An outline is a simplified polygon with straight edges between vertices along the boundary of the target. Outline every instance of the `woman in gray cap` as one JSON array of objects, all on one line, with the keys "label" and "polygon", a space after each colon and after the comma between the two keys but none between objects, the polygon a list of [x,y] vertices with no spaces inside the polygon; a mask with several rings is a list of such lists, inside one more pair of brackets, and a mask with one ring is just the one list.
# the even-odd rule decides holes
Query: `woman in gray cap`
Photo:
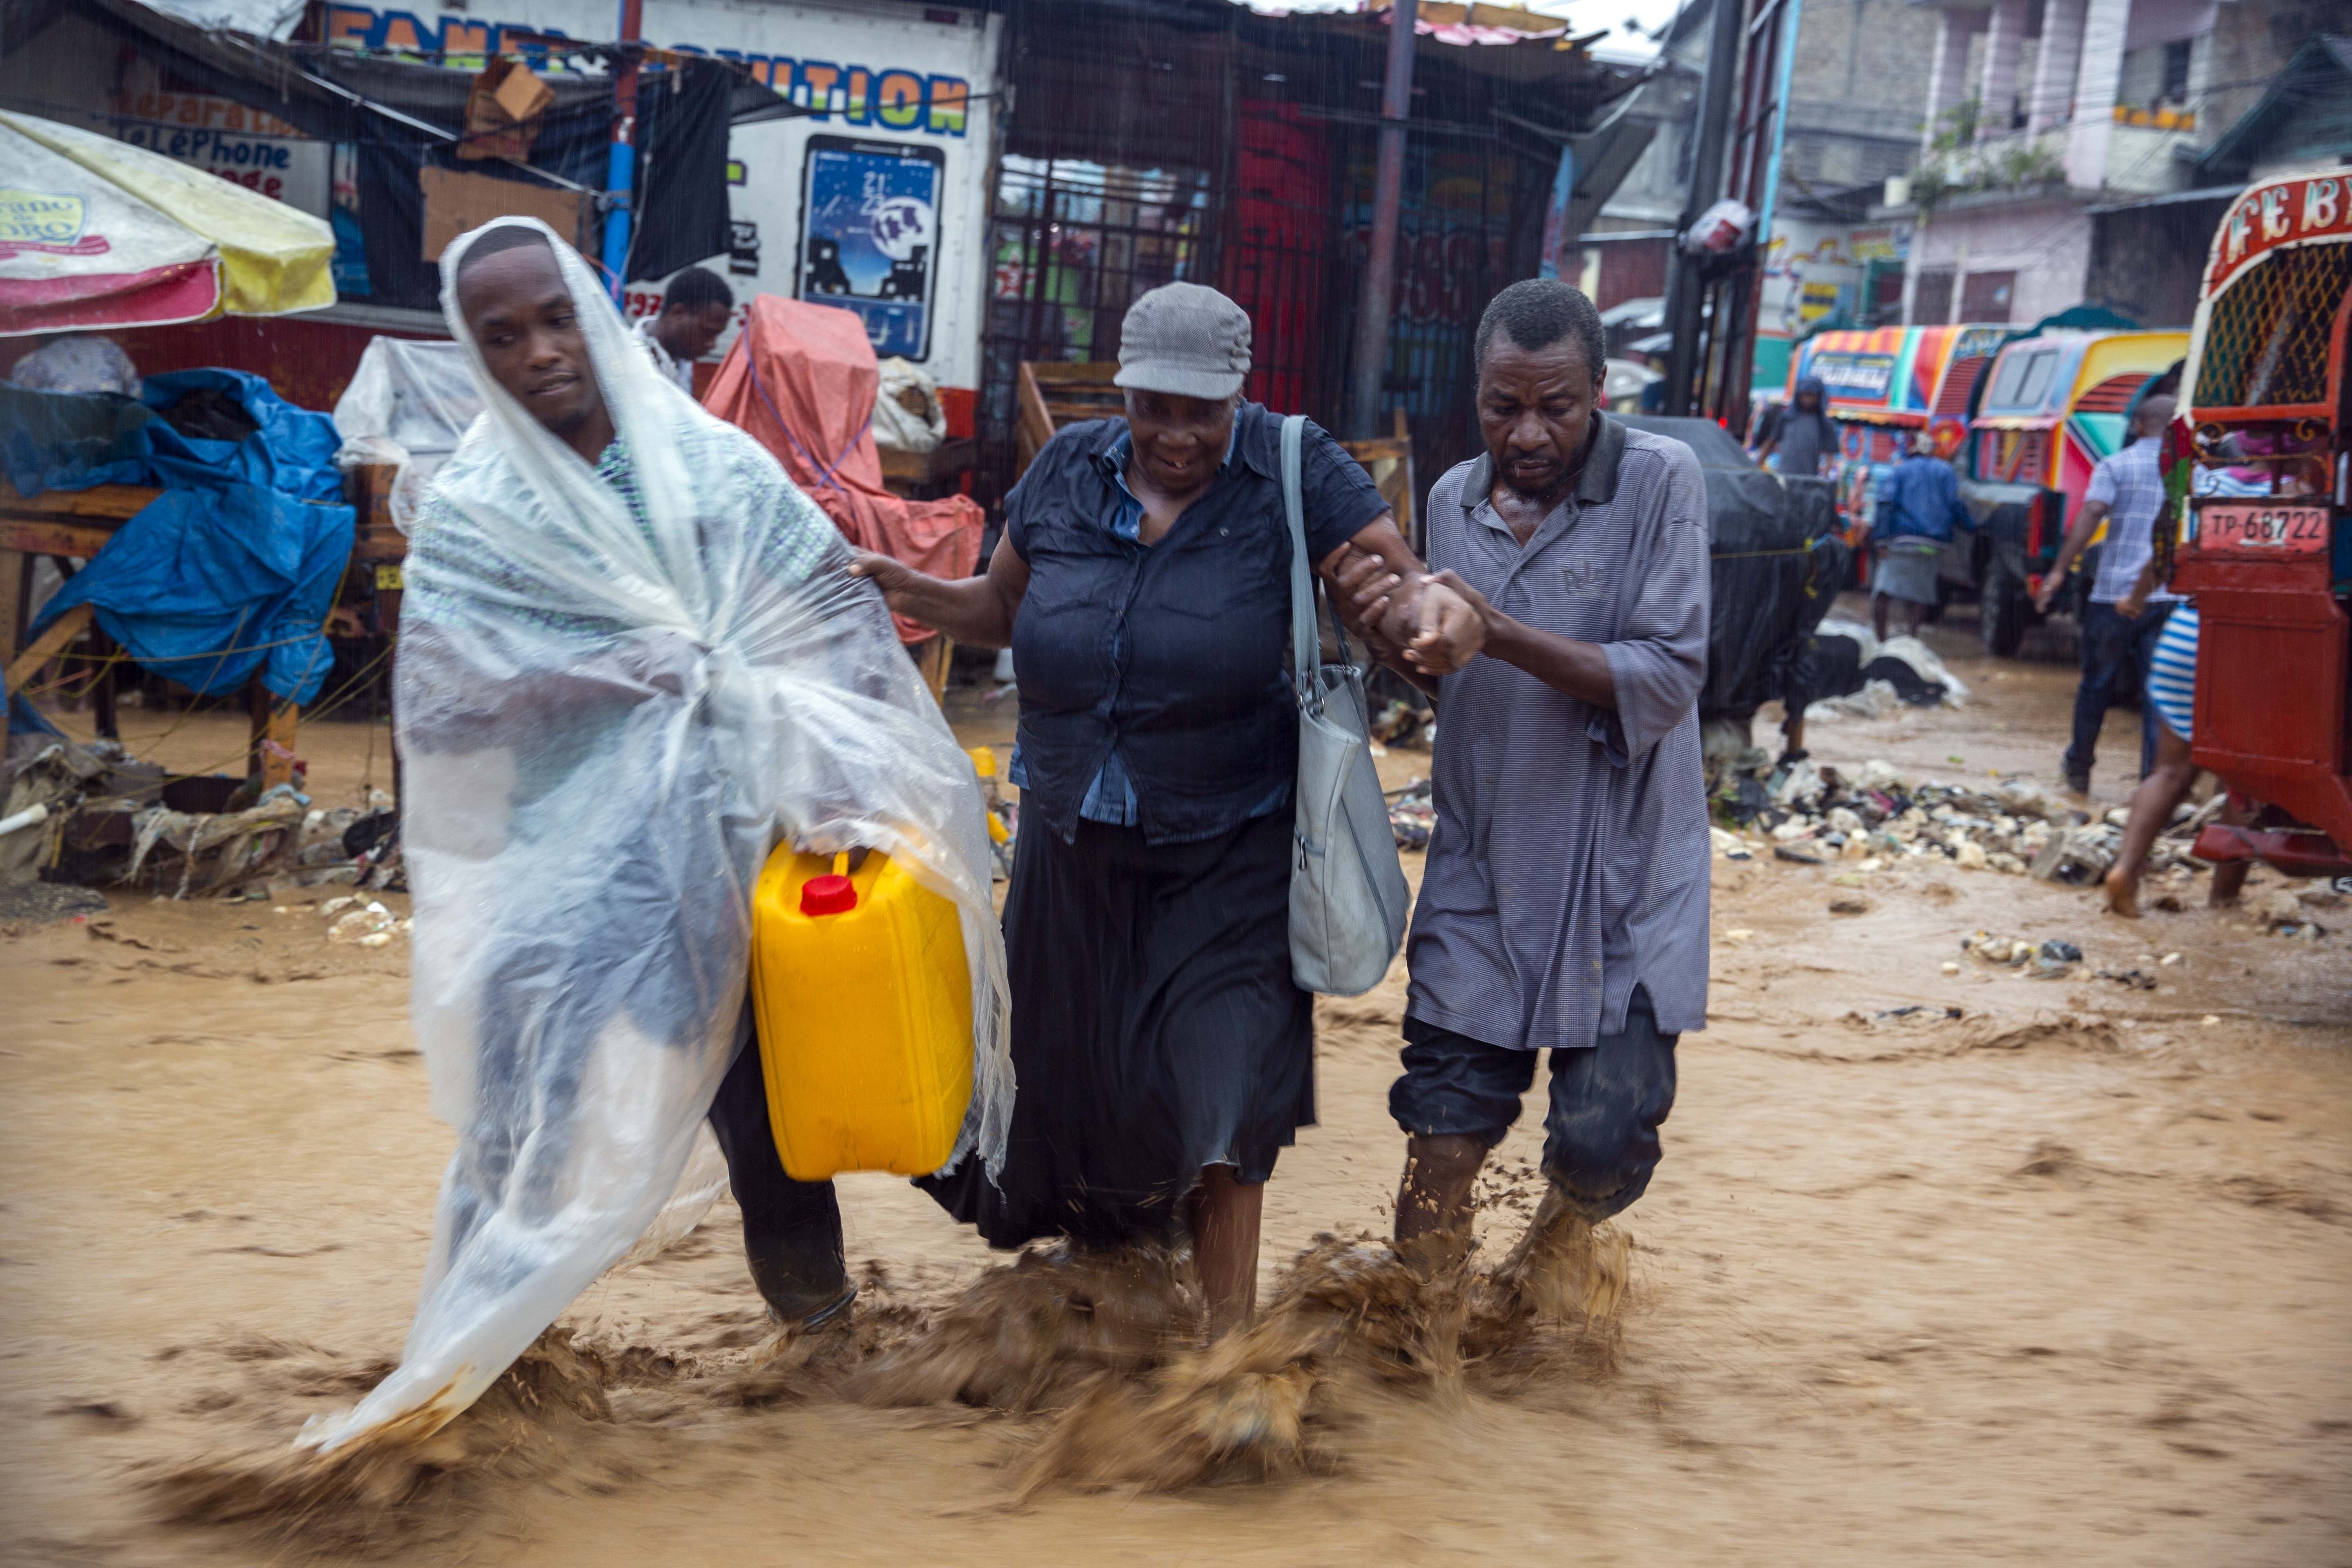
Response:
[{"label": "woman in gray cap", "polygon": [[[1023,791],[1024,823],[1004,912],[1018,1092],[1005,1167],[992,1184],[973,1163],[923,1185],[999,1248],[1056,1234],[1099,1247],[1191,1235],[1213,1334],[1246,1321],[1254,1305],[1261,1196],[1279,1152],[1313,1117],[1311,996],[1291,983],[1287,921],[1297,731],[1287,660],[1289,542],[1280,478],[1280,416],[1239,396],[1251,360],[1248,316],[1215,289],[1178,282],[1144,294],[1126,314],[1117,384],[1126,390],[1127,416],[1066,426],[1044,447],[1008,500],[1004,535],[983,576],[944,582],[865,552],[851,570],[873,577],[898,612],[977,647],[1013,647],[1020,677],[1019,731],[1009,776]],[[1360,553],[1379,556],[1409,586],[1390,602],[1379,631],[1423,669],[1450,672],[1476,653],[1482,635],[1463,600],[1425,576],[1369,477],[1326,433],[1307,426],[1302,485],[1307,545],[1327,582]]]}]

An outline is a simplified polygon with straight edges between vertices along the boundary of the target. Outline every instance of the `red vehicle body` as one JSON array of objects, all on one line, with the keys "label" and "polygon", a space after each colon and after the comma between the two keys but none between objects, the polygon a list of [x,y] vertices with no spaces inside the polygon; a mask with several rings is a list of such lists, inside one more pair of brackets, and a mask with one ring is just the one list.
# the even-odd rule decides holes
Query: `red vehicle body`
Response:
[{"label": "red vehicle body", "polygon": [[[2248,466],[2269,475],[2268,496],[2194,498],[2179,550],[2171,586],[2196,598],[2200,625],[2192,743],[2195,761],[2221,777],[2248,815],[2249,826],[2208,826],[2196,847],[2205,859],[2262,858],[2292,876],[2352,875],[2352,389],[2347,371],[2347,331],[2352,331],[2352,177],[2338,174],[2284,176],[2255,184],[2230,206],[2213,243],[2191,341],[2182,399],[2199,461]],[[2245,451],[2227,460],[2215,448],[2234,432]]]}]

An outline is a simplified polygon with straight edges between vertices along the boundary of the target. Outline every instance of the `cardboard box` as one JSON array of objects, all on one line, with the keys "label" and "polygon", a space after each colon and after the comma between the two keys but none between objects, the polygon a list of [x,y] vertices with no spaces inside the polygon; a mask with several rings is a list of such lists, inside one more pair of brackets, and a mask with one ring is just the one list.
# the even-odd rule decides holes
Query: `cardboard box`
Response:
[{"label": "cardboard box", "polygon": [[541,127],[541,116],[554,100],[554,90],[519,59],[502,56],[491,61],[472,81],[466,106],[466,134],[457,152],[461,159],[471,161],[492,159],[528,162],[533,142]]},{"label": "cardboard box", "polygon": [[523,180],[511,180],[426,165],[418,174],[424,200],[423,259],[436,262],[454,238],[496,217],[509,215],[537,217],[576,246],[581,243],[582,194]]},{"label": "cardboard box", "polygon": [[498,63],[509,68],[496,86],[492,95],[497,104],[515,122],[524,121],[544,112],[554,101],[555,90],[519,60],[503,59]]}]

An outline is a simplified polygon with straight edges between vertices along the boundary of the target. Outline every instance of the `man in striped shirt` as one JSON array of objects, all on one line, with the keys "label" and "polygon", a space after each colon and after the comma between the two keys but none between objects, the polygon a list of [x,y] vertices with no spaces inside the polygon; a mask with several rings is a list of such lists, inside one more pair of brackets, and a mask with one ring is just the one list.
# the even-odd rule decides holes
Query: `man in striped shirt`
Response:
[{"label": "man in striped shirt", "polygon": [[[2132,442],[2096,466],[2080,510],[2037,596],[2037,609],[2048,614],[2072,566],[2103,521],[2109,524],[2094,583],[2078,626],[2082,676],[2074,706],[2072,740],[2062,763],[2069,789],[2086,794],[2099,735],[2108,709],[2133,700],[2143,691],[2154,650],[2175,596],[2163,589],[2150,594],[2145,609],[2129,615],[2119,607],[2152,555],[2153,525],[2165,500],[2158,459],[2162,433],[2173,416],[2175,398],[2154,393],[2141,400],[2131,422]],[[2153,710],[2142,702],[2140,775],[2155,766],[2158,731]]]}]

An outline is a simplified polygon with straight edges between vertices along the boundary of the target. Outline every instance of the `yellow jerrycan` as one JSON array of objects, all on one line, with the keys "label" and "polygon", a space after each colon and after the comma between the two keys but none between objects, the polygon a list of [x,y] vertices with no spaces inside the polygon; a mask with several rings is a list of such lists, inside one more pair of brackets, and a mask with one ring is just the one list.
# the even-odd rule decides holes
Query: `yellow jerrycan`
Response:
[{"label": "yellow jerrycan", "polygon": [[785,845],[772,854],[755,887],[751,957],[753,1005],[772,1124],[785,1171],[797,1181],[823,1180],[843,1171],[884,1170],[909,1176],[930,1173],[947,1162],[961,1131],[971,1092],[972,1022],[971,981],[957,905],[925,888],[882,852],[868,853],[854,870],[849,857],[801,854]]}]

